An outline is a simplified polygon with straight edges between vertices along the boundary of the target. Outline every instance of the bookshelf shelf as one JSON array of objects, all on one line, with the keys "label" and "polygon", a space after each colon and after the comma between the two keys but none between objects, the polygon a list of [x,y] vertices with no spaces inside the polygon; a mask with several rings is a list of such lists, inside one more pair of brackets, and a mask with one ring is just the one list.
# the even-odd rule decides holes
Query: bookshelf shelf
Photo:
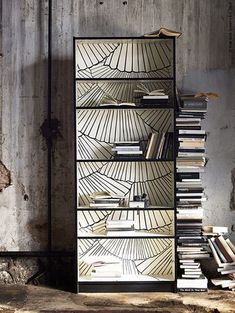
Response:
[{"label": "bookshelf shelf", "polygon": [[130,158],[126,159],[118,158],[116,159],[91,159],[93,160],[85,159],[78,159],[77,162],[174,162],[174,159],[164,159],[166,158],[160,159],[150,159],[142,158],[144,159],[138,158]]},{"label": "bookshelf shelf", "polygon": [[[78,292],[117,291],[175,291],[175,262],[176,248],[175,226],[176,222],[175,201],[175,165],[176,161],[175,146],[175,39],[133,38],[74,38],[74,112],[76,124],[75,135],[75,160],[76,184],[77,270]],[[115,196],[105,202],[95,199],[94,205],[90,205],[92,193],[107,192],[122,198],[122,203],[126,206],[115,206]],[[149,91],[164,90],[165,96],[158,98],[144,100],[141,88]],[[143,208],[140,203],[135,206],[134,198],[144,194],[147,198],[147,205]],[[108,99],[115,100],[118,105],[104,106]],[[126,147],[116,151],[116,146],[123,142],[132,148]],[[148,158],[132,156],[139,151]],[[125,150],[129,156],[122,157],[117,154]],[[135,106],[125,105],[125,103],[135,103]],[[96,267],[97,262],[102,264],[101,268]],[[117,266],[117,272],[112,272]]]}]

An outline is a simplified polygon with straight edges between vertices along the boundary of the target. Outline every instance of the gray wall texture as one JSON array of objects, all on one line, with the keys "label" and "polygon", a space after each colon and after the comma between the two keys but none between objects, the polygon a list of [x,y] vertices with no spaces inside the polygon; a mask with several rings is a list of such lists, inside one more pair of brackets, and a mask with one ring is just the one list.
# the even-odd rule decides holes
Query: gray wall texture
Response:
[{"label": "gray wall texture", "polygon": [[[73,113],[73,36],[139,36],[163,26],[182,31],[183,35],[177,41],[177,77],[178,87],[186,92],[200,92],[213,91],[221,95],[219,99],[210,103],[204,126],[208,133],[207,149],[209,160],[203,179],[208,200],[204,205],[205,213],[204,224],[229,225],[235,224],[235,57],[235,0],[105,0],[101,1],[91,0],[53,0],[52,5],[52,117],[59,120],[59,131],[53,143],[52,166],[52,192],[53,248],[71,250],[75,242],[74,237],[74,159],[73,142],[74,138]],[[48,30],[48,0],[1,0],[0,59],[1,76],[0,81],[0,128],[1,134],[0,159],[11,174],[11,185],[0,193],[0,250],[42,250],[47,248],[47,145],[40,128],[47,115],[47,70],[48,52],[47,48]]]}]

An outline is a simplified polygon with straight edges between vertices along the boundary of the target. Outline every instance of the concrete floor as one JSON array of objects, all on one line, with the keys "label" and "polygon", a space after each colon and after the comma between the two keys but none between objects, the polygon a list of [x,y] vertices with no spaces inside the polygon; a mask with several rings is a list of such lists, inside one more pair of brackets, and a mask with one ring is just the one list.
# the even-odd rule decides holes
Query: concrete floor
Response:
[{"label": "concrete floor", "polygon": [[105,313],[118,312],[129,313],[133,312],[180,313],[235,313],[235,292],[228,291],[212,290],[207,293],[182,293],[178,294],[170,293],[132,293],[102,294],[80,294],[78,295],[45,287],[31,286],[0,286],[0,313],[37,312],[77,312],[81,313],[84,312]]}]

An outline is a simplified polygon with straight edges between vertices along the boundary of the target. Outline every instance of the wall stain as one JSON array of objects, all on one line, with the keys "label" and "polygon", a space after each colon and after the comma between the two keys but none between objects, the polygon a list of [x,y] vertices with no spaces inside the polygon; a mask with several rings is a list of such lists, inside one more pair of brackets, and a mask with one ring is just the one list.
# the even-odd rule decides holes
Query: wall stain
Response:
[{"label": "wall stain", "polygon": [[235,211],[235,168],[233,168],[231,172],[231,178],[232,186],[232,190],[230,196],[230,209],[233,211]]},{"label": "wall stain", "polygon": [[11,177],[10,172],[2,162],[1,160],[0,162],[0,191],[3,191],[3,189],[8,187],[11,183]]},{"label": "wall stain", "polygon": [[228,129],[228,125],[224,125],[226,126],[220,127],[220,130],[223,130]]},{"label": "wall stain", "polygon": [[37,242],[42,245],[47,241],[47,231],[48,225],[46,221],[45,223],[45,218],[42,218],[39,217],[32,219],[28,222],[26,226],[28,231],[31,235],[33,239]]}]

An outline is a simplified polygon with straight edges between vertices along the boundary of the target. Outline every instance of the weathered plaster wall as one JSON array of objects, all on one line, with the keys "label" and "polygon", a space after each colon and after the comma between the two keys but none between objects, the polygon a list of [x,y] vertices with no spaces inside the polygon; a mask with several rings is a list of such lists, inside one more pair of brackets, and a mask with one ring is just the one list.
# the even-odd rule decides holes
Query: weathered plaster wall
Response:
[{"label": "weathered plaster wall", "polygon": [[10,172],[11,176],[11,185],[0,193],[0,250],[37,250],[46,248],[47,224],[47,180],[46,171],[47,161],[46,146],[40,134],[40,126],[45,117],[47,105],[47,19],[47,4],[42,1],[32,1],[2,0],[1,5],[1,58],[1,89],[2,93],[1,110],[2,115],[1,122],[1,160]]},{"label": "weathered plaster wall", "polygon": [[[52,19],[52,108],[53,118],[59,119],[61,136],[54,142],[52,159],[53,171],[52,183],[53,191],[53,246],[57,249],[72,249],[74,241],[74,197],[73,122],[72,100],[73,96],[73,65],[72,36],[138,36],[158,28],[162,25],[182,31],[184,35],[177,40],[177,74],[178,86],[188,91],[216,91],[221,95],[220,99],[210,104],[205,127],[209,133],[208,144],[209,161],[204,179],[209,200],[205,205],[206,223],[232,226],[235,221],[235,212],[230,210],[230,194],[232,190],[231,171],[235,166],[234,93],[235,37],[234,22],[235,2],[230,0],[105,0],[101,1],[91,0],[54,0]],[[46,248],[47,210],[46,198],[47,178],[46,145],[40,133],[40,126],[46,117],[47,95],[47,70],[47,1],[27,0],[2,0],[2,38],[1,42],[2,90],[1,127],[3,133],[1,151],[2,161],[11,172],[12,184],[0,194],[1,223],[0,232],[0,247],[9,250]],[[24,200],[27,193],[28,201]]]}]

